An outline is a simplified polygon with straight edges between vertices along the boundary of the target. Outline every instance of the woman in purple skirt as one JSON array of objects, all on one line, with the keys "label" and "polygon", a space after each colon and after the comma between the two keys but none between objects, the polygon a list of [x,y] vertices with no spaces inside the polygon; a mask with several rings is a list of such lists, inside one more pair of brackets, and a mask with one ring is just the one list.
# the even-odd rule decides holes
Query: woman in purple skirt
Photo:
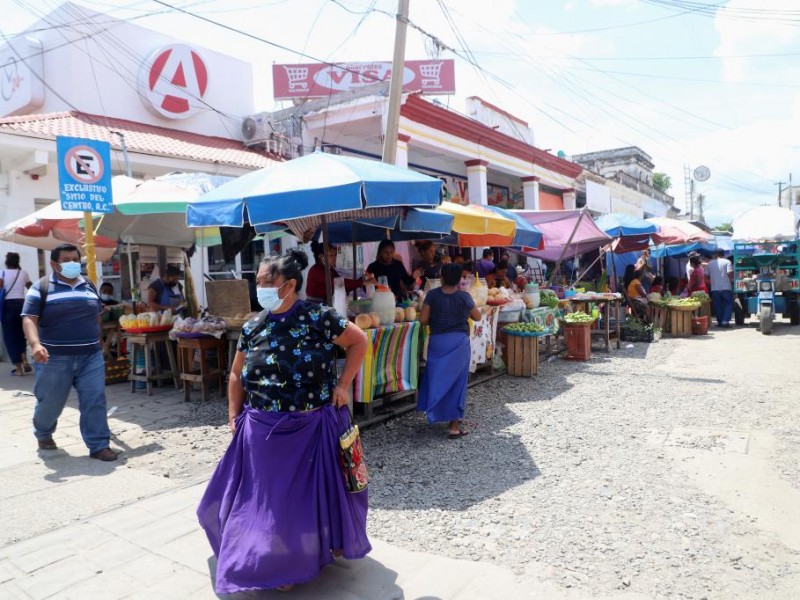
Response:
[{"label": "woman in purple skirt", "polygon": [[442,265],[441,273],[442,285],[428,292],[420,316],[421,324],[431,326],[426,366],[419,394],[418,410],[426,412],[429,423],[448,422],[448,438],[457,439],[469,433],[462,424],[465,411],[470,355],[469,329],[468,318],[479,320],[481,315],[470,294],[459,289],[463,267],[458,264]]},{"label": "woman in purple skirt", "polygon": [[[348,425],[348,390],[366,352],[366,337],[360,329],[327,307],[297,299],[303,281],[302,274],[309,261],[303,251],[293,250],[280,257],[269,257],[261,263],[257,276],[257,297],[264,310],[244,325],[232,367],[228,388],[229,422],[234,438],[216,469],[196,512],[217,558],[216,591],[220,594],[266,589],[289,589],[294,585],[310,581],[337,555],[350,559],[361,559],[372,549],[366,535],[367,491],[347,493],[339,460],[338,437]],[[337,381],[336,346],[345,349],[346,358],[342,376]]]}]

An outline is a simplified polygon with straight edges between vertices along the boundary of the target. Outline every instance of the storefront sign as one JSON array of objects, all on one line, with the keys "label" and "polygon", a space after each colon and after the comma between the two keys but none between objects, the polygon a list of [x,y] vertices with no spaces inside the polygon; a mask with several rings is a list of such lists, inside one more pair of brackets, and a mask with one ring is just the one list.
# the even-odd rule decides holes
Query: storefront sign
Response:
[{"label": "storefront sign", "polygon": [[186,119],[196,114],[206,107],[202,100],[208,88],[208,70],[204,61],[198,52],[183,44],[176,44],[161,48],[151,55],[143,64],[139,74],[139,93],[146,107],[158,116],[168,119]]},{"label": "storefront sign", "polygon": [[43,64],[42,45],[37,39],[23,37],[14,40],[0,49],[0,116],[10,116],[24,114],[42,106],[45,91],[43,82],[34,73],[42,77],[43,71]]},{"label": "storefront sign", "polygon": [[[355,62],[332,65],[320,63],[273,65],[273,91],[275,100],[286,100],[298,98],[326,97],[332,93],[352,90],[390,80],[392,62]],[[420,91],[424,94],[442,95],[455,93],[454,61],[450,59],[442,60],[405,61],[403,79],[405,92]]]},{"label": "storefront sign", "polygon": [[62,210],[108,213],[113,212],[111,178],[110,143],[91,139],[63,137],[56,137],[57,145],[59,194]]}]

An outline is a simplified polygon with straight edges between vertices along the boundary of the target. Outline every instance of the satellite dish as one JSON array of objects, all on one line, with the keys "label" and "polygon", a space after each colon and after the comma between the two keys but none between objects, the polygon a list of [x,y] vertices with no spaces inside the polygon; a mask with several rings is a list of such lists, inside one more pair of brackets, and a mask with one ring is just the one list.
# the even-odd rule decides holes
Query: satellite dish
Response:
[{"label": "satellite dish", "polygon": [[701,182],[708,180],[710,177],[710,169],[705,166],[698,166],[693,172],[694,179]]}]

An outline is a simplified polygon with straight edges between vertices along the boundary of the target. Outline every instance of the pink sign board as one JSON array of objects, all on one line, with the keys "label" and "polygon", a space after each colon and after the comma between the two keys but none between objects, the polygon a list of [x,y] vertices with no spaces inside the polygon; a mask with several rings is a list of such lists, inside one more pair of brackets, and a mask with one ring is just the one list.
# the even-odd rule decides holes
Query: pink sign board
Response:
[{"label": "pink sign board", "polygon": [[[273,88],[275,100],[285,100],[303,98],[325,97],[331,94],[356,89],[391,79],[391,62],[355,62],[332,65],[320,63],[273,65]],[[405,91],[436,95],[455,94],[455,80],[454,63],[453,59],[439,60],[405,61],[403,78]]]}]

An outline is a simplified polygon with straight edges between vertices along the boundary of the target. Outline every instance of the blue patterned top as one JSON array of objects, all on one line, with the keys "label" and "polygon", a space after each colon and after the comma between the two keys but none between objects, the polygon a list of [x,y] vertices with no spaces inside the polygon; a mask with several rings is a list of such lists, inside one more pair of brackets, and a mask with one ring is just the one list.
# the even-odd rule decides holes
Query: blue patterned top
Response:
[{"label": "blue patterned top", "polygon": [[335,365],[336,349],[334,342],[348,325],[348,321],[329,307],[305,301],[297,301],[289,311],[276,315],[263,311],[244,324],[237,349],[245,354],[246,358],[242,373],[242,380],[247,396],[246,402],[253,408],[276,412],[290,412],[315,409],[330,403],[337,378]]}]

